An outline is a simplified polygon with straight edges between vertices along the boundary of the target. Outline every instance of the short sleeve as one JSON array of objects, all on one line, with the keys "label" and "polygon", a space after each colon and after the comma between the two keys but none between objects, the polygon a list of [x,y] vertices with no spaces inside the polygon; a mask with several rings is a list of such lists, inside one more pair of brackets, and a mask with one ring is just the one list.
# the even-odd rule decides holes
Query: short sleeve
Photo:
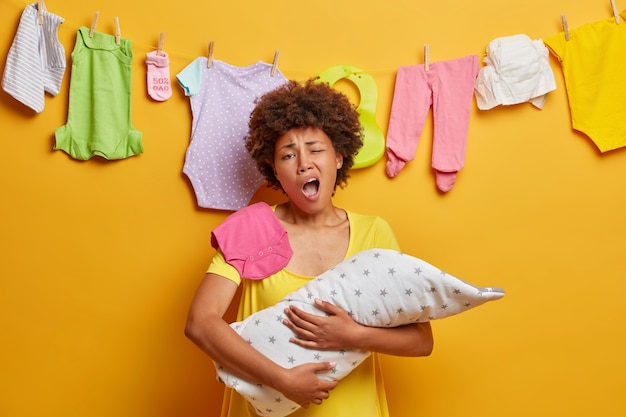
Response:
[{"label": "short sleeve", "polygon": [[351,244],[347,257],[352,256],[363,250],[374,248],[382,248],[387,249],[400,250],[400,246],[389,223],[383,218],[378,216],[364,215],[349,211],[348,212],[351,228]]},{"label": "short sleeve", "polygon": [[202,66],[203,58],[197,58],[189,64],[181,71],[176,76],[176,78],[178,83],[184,91],[185,96],[192,96],[197,94],[200,90],[202,74]]},{"label": "short sleeve", "polygon": [[387,221],[380,217],[376,217],[377,230],[376,237],[377,242],[374,247],[393,249],[398,251],[400,250],[400,246],[394,233],[391,227]]},{"label": "short sleeve", "polygon": [[211,263],[206,273],[212,273],[221,276],[235,282],[238,286],[241,282],[241,277],[237,270],[232,266],[226,262],[225,258],[222,252],[218,250],[213,258]]}]

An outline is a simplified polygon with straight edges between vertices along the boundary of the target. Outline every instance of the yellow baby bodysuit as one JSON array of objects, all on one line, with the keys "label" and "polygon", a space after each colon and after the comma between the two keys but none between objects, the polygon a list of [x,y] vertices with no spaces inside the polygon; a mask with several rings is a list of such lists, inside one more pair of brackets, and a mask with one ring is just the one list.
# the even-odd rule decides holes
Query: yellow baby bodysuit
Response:
[{"label": "yellow baby bodysuit", "polygon": [[[602,153],[626,146],[626,23],[616,24],[614,17],[597,22],[588,24],[569,32],[569,40],[565,39],[564,33],[545,39],[544,43],[558,59],[562,67],[571,115],[572,127],[588,136]],[[622,19],[626,19],[626,11],[620,14]]]}]

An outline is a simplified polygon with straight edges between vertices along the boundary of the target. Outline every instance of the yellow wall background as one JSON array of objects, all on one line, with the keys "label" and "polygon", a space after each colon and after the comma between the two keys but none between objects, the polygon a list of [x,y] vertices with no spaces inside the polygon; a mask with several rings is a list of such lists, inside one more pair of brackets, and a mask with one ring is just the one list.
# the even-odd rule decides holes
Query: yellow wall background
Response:
[{"label": "yellow wall background", "polygon": [[[188,102],[173,77],[196,57],[206,54],[208,41],[215,40],[215,58],[237,65],[272,61],[275,49],[280,49],[279,69],[289,78],[306,79],[333,65],[353,65],[373,74],[379,88],[378,123],[386,131],[397,66],[423,63],[423,44],[430,44],[430,62],[483,53],[490,40],[523,32],[535,40],[561,32],[560,15],[566,13],[570,29],[612,16],[609,1],[542,1],[451,0],[438,2],[354,0],[212,2],[193,0],[182,2],[47,0],[48,10],[66,19],[58,34],[69,60],[61,94],[47,98],[44,112],[37,115],[2,91],[0,95],[0,236],[0,415],[8,417],[185,417],[218,415],[223,387],[215,381],[212,363],[182,335],[188,303],[211,258],[210,232],[228,213],[197,208],[190,184],[181,172],[190,133],[191,115]],[[403,249],[476,284],[502,286],[507,292],[505,299],[435,323],[436,349],[430,358],[383,358],[392,416],[626,416],[626,369],[625,352],[626,236],[626,150],[600,154],[588,138],[572,130],[560,65],[552,58],[557,85],[542,111],[527,103],[481,113],[473,106],[465,165],[451,193],[437,193],[430,163],[432,124],[430,115],[415,157],[395,179],[385,177],[384,162],[354,171],[348,188],[338,191],[335,203],[354,210],[382,215],[393,225]],[[133,40],[133,123],[144,135],[144,154],[120,161],[78,161],[52,149],[54,129],[66,123],[72,49],[78,27],[90,25],[95,12],[100,11],[98,31],[114,33],[114,17],[119,17],[122,36]],[[151,101],[146,92],[145,54],[156,47],[160,32],[164,32],[174,90],[172,99],[162,103]],[[4,62],[26,1],[0,0],[0,51]],[[281,196],[262,188],[254,198],[277,202]],[[337,84],[356,100],[351,87]]]}]

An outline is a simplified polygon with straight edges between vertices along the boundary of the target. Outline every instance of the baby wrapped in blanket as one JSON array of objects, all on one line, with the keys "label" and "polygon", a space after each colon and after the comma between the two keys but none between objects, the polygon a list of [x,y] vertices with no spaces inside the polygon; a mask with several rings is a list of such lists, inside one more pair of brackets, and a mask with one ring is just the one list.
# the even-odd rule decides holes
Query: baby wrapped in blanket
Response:
[{"label": "baby wrapped in blanket", "polygon": [[[256,349],[279,365],[288,368],[311,362],[333,361],[337,364],[334,369],[318,375],[325,380],[341,380],[372,353],[362,350],[322,351],[303,348],[289,341],[295,334],[282,323],[285,309],[291,304],[311,314],[324,315],[315,305],[315,298],[327,301],[347,311],[355,321],[363,325],[378,327],[393,327],[444,318],[457,314],[504,296],[503,289],[488,287],[478,287],[461,280],[418,258],[391,249],[370,249],[357,254],[318,276],[274,305],[251,315],[243,321],[232,323],[231,327]],[[283,417],[297,410],[300,406],[272,388],[249,382],[231,373],[215,362],[219,381],[234,389],[253,405],[261,416]]]}]

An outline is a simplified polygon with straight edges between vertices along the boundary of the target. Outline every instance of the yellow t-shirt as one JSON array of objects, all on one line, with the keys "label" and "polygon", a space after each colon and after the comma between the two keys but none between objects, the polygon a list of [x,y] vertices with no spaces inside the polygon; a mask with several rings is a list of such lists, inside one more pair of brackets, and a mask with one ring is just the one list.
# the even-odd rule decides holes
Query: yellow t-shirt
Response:
[{"label": "yellow t-shirt", "polygon": [[[330,393],[330,398],[320,406],[311,405],[308,409],[301,408],[289,417],[389,417],[383,382],[378,363],[377,355],[373,354],[347,376],[339,382],[338,386]],[[222,254],[218,252],[207,271],[226,277],[243,286],[237,318],[239,321],[256,312],[274,304],[312,279],[313,277],[294,274],[285,268],[264,280],[242,280],[235,268],[226,263]],[[372,248],[386,248],[400,250],[398,243],[388,223],[380,217],[363,215],[346,210],[350,226],[350,240],[345,260],[361,251]],[[232,389],[226,388],[222,410],[222,417],[253,417],[258,416],[251,405]]]}]

